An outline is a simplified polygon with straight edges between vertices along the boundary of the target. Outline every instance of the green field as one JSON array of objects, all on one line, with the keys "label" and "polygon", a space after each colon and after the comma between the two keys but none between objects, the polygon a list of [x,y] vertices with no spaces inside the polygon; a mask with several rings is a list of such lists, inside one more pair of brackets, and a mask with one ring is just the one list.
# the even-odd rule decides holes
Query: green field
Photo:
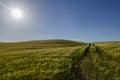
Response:
[{"label": "green field", "polygon": [[57,39],[55,40],[46,40],[30,41],[22,42],[0,43],[0,80],[120,80],[120,42],[102,42],[90,43],[78,42],[67,40],[61,40]]}]

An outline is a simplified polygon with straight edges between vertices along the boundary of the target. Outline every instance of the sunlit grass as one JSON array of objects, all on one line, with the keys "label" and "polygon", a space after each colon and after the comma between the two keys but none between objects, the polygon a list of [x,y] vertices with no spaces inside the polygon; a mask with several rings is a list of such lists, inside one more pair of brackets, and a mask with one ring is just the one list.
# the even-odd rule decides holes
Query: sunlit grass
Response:
[{"label": "sunlit grass", "polygon": [[[49,49],[48,46],[46,43],[42,44],[37,44],[37,46],[47,46],[47,48],[45,47],[35,48],[30,46],[36,46],[36,44],[30,45],[33,44],[31,43],[28,44],[31,44],[27,46],[26,45],[27,43],[22,43],[22,45],[19,43],[13,43],[8,44],[8,43],[3,46],[3,47],[7,47],[0,50],[0,79],[4,80],[8,79],[9,80],[36,80],[34,79],[40,80],[47,79],[58,80],[60,79],[65,80],[71,77],[71,72],[70,72],[73,62],[73,57],[77,56],[75,55],[80,55],[80,51],[79,53],[76,53],[77,49],[79,51],[85,47],[84,44],[74,47],[72,47],[73,45],[69,45],[72,43],[66,43],[63,41],[61,41],[65,43],[63,44],[61,44],[60,41],[56,41],[56,42],[49,44]],[[28,47],[31,47],[31,49],[28,49]],[[22,48],[26,47],[25,48],[25,49]],[[15,46],[10,46],[13,45]],[[20,47],[23,46],[25,47]],[[74,41],[73,43],[74,44]],[[20,45],[17,45],[18,44]],[[63,46],[64,45],[66,46]],[[58,47],[55,47],[56,46]],[[66,47],[67,46],[69,47]]]},{"label": "sunlit grass", "polygon": [[76,79],[85,80],[83,79],[90,80],[120,80],[120,42],[105,42],[90,44],[85,43],[81,42],[77,42],[65,40],[44,40],[42,41],[32,41],[26,42],[6,43],[0,43],[0,80],[78,80]]}]

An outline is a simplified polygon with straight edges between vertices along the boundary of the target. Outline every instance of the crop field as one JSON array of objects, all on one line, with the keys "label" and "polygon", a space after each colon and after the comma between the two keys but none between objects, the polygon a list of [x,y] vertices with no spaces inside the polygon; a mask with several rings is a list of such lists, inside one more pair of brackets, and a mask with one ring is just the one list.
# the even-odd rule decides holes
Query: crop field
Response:
[{"label": "crop field", "polygon": [[[112,56],[115,56],[117,53],[116,54],[107,52],[104,50],[104,46],[98,46],[98,45],[96,46],[93,44],[92,43],[90,49],[89,47],[89,52],[85,59],[83,60],[82,64],[84,72],[86,79],[87,80],[120,80],[120,63],[116,62],[119,61],[120,58],[114,57],[112,59]],[[105,46],[107,50],[109,47],[106,47],[106,44]],[[109,50],[113,51],[112,49]],[[119,50],[120,52],[120,49]]]},{"label": "crop field", "polygon": [[0,43],[0,80],[120,80],[120,42],[108,42],[90,43],[78,42],[66,40],[41,40],[39,41],[35,41],[7,43]]}]

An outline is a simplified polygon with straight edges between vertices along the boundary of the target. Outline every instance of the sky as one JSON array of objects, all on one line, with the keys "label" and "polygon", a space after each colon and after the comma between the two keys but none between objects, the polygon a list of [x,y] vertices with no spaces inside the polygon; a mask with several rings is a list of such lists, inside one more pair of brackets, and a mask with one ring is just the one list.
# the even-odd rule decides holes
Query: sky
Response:
[{"label": "sky", "polygon": [[[120,0],[0,0],[0,42],[11,41],[23,41],[32,40],[51,39],[67,39],[81,41],[89,42],[104,41],[119,41],[120,39]],[[13,9],[16,8],[20,9],[23,13],[24,17],[20,19],[16,19],[11,16],[11,10]]]}]

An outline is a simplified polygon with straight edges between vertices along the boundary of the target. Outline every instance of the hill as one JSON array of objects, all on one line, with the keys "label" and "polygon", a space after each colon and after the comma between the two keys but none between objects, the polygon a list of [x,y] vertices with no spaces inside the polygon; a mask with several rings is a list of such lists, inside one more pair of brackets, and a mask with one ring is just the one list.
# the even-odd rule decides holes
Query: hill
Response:
[{"label": "hill", "polygon": [[46,49],[51,48],[66,47],[70,47],[83,45],[86,44],[82,42],[78,42],[67,40],[58,39],[54,39],[52,40],[39,40],[33,41],[19,42],[9,42],[5,43],[4,41],[4,43],[0,43],[0,49],[11,50],[30,50],[33,49],[31,50],[35,49],[39,49],[48,48]]},{"label": "hill", "polygon": [[0,43],[0,80],[120,80],[120,42],[102,42],[88,43],[72,41],[68,40],[63,40],[58,39],[54,40],[42,40],[32,41],[20,42],[4,43]]},{"label": "hill", "polygon": [[80,49],[84,49],[87,44],[82,42],[78,42],[67,40],[40,40],[38,41],[30,41],[22,42],[4,43],[0,43],[0,80],[7,80],[5,79],[12,80],[51,80],[49,79],[56,80],[63,80],[70,79],[72,78],[71,74],[72,75],[75,73],[71,73],[72,64],[73,64],[75,60],[73,60],[74,57],[80,54],[80,52],[79,54]]}]

